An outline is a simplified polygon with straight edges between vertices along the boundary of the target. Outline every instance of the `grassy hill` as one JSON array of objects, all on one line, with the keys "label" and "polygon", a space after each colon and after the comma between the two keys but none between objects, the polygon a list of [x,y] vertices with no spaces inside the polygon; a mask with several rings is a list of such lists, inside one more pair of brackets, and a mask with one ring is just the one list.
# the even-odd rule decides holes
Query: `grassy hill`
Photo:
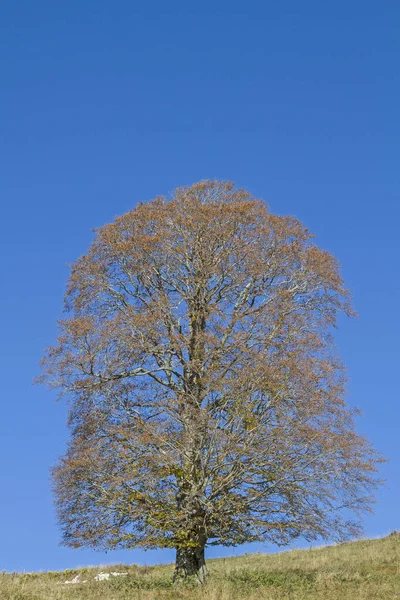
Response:
[{"label": "grassy hill", "polygon": [[[0,600],[173,600],[189,598],[195,600],[351,600],[400,599],[400,535],[393,534],[385,538],[353,542],[339,545],[308,550],[294,550],[272,555],[255,554],[225,559],[218,559],[207,561],[211,576],[210,581],[203,587],[193,584],[173,586],[171,582],[172,565],[150,567],[124,566],[70,570],[60,573],[14,574],[0,574]],[[126,577],[114,577],[107,581],[94,581],[95,576],[100,572],[128,572]],[[64,585],[66,581],[78,576],[84,583]]]}]

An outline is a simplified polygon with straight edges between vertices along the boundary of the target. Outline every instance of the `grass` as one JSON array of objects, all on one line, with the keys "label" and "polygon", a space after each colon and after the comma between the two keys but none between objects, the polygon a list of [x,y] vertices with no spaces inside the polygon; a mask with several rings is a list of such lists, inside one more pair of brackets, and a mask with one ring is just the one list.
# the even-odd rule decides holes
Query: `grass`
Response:
[{"label": "grass", "polygon": [[[60,573],[0,574],[0,600],[176,600],[183,599],[204,600],[384,600],[400,599],[400,534],[393,534],[385,538],[361,541],[307,550],[294,550],[272,555],[256,554],[230,558],[209,560],[207,564],[211,575],[208,583],[201,587],[194,583],[173,586],[171,582],[172,565],[150,567],[126,566],[118,565],[111,567],[70,570]],[[93,580],[97,573],[110,571],[128,572],[128,576],[102,581]],[[61,585],[64,581],[73,579],[77,575],[88,582],[79,584]]]}]

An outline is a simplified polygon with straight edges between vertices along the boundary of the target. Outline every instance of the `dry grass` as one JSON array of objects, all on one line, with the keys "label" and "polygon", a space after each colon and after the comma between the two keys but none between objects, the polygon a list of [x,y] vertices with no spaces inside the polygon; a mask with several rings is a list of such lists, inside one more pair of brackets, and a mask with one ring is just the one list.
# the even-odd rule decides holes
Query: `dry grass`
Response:
[{"label": "dry grass", "polygon": [[[211,575],[209,582],[203,587],[193,584],[173,586],[171,582],[172,566],[141,567],[120,565],[101,569],[92,568],[60,573],[14,574],[0,574],[0,600],[176,600],[180,599],[207,600],[385,600],[400,599],[400,535],[392,535],[388,537],[308,550],[291,551],[273,555],[256,554],[226,559],[209,560],[208,565]],[[100,571],[128,571],[127,577],[98,582],[94,581],[94,576]],[[78,575],[88,583],[72,585],[59,584]]]}]

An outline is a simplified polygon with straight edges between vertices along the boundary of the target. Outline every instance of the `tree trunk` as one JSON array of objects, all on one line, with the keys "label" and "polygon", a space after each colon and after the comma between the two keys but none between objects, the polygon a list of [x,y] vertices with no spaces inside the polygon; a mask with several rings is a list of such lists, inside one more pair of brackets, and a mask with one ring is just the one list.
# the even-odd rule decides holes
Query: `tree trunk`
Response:
[{"label": "tree trunk", "polygon": [[208,574],[205,563],[205,549],[206,537],[204,533],[204,509],[201,502],[201,497],[204,491],[203,472],[201,459],[204,435],[201,408],[203,389],[203,373],[205,350],[205,339],[204,334],[206,326],[207,304],[205,299],[206,289],[206,281],[204,273],[200,273],[196,278],[196,289],[190,304],[190,326],[189,361],[184,374],[184,396],[182,400],[182,418],[184,429],[183,443],[184,447],[184,476],[178,478],[179,491],[177,495],[178,508],[183,514],[182,530],[188,532],[188,538],[192,543],[191,547],[176,547],[176,561],[173,581],[179,581],[194,576],[202,585]]},{"label": "tree trunk", "polygon": [[200,547],[176,548],[176,559],[175,570],[173,578],[174,582],[177,581],[183,580],[191,576],[195,576],[199,583],[203,584],[208,574],[205,562],[205,557],[204,546]]}]

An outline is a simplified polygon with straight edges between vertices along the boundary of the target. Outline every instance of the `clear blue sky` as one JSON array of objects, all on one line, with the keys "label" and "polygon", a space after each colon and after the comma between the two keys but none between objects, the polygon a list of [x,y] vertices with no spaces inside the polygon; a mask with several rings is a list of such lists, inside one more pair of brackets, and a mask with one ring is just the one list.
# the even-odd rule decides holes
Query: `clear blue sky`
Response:
[{"label": "clear blue sky", "polygon": [[[172,559],[172,552],[118,552],[105,554],[61,549],[53,511],[48,471],[66,444],[65,406],[55,403],[53,394],[32,384],[43,349],[54,340],[69,264],[85,251],[92,238],[91,230],[143,201],[204,178],[230,179],[267,201],[275,213],[296,215],[317,234],[317,242],[338,256],[360,316],[357,320],[342,320],[337,342],[349,370],[348,401],[363,409],[359,427],[391,461],[381,469],[389,484],[379,493],[376,514],[365,519],[366,533],[375,537],[399,527],[399,369],[400,71],[400,4],[395,0],[309,1],[163,0],[71,0],[67,2],[3,0],[0,5],[0,103],[1,284],[0,305],[1,334],[0,507],[0,569],[15,570],[61,569],[78,565],[120,561],[148,563]],[[244,551],[213,549],[213,556]]]}]

